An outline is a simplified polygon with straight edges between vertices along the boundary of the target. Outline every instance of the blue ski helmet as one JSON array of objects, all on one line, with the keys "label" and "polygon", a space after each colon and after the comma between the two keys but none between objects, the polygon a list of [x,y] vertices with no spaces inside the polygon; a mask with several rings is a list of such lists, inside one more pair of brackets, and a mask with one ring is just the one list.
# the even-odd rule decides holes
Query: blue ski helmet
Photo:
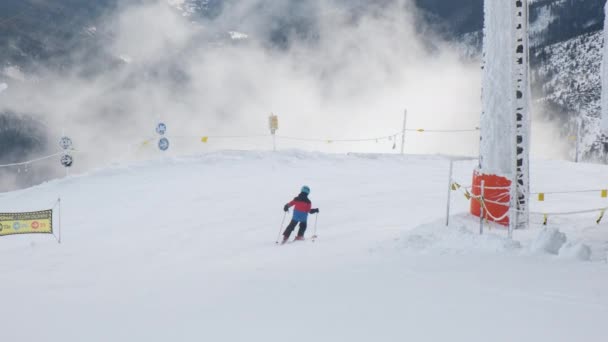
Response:
[{"label": "blue ski helmet", "polygon": [[301,190],[301,192],[308,194],[310,194],[310,188],[307,186],[303,186]]}]

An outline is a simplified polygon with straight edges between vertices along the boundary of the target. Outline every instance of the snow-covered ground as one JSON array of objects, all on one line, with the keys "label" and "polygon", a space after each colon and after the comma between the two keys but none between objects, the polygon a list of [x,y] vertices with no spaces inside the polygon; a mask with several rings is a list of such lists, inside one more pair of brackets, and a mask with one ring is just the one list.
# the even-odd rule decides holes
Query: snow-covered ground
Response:
[{"label": "snow-covered ground", "polygon": [[[293,151],[279,153],[233,151],[120,165],[14,192],[0,194],[0,211],[46,209],[61,195],[62,245],[49,236],[24,235],[0,238],[0,309],[5,323],[0,330],[0,341],[460,341],[606,341],[608,309],[608,221],[596,226],[597,214],[549,218],[549,230],[541,235],[541,218],[535,216],[531,230],[515,232],[515,241],[507,240],[505,230],[495,227],[482,236],[477,235],[478,221],[466,215],[467,202],[454,192],[451,227],[443,227],[449,162],[436,156],[334,155]],[[601,188],[608,186],[608,167],[551,161],[534,161],[532,167],[532,191],[575,190]],[[311,186],[313,205],[321,210],[318,220],[318,240],[275,246],[284,203],[293,198],[303,183]],[[608,206],[608,201],[595,194],[547,196],[547,202],[532,204],[532,211],[561,211]],[[591,261],[579,261],[571,247],[560,256],[541,252],[539,247],[561,239],[558,229],[572,243],[582,242],[591,247]],[[455,179],[468,184],[475,161],[456,162]],[[315,229],[313,216],[308,235]]]}]

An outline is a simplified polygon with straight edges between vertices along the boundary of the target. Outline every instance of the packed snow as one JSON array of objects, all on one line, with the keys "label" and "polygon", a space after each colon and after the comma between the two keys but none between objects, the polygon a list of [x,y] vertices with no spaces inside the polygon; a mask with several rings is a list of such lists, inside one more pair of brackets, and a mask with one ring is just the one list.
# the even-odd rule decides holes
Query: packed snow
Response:
[{"label": "packed snow", "polygon": [[[230,151],[117,165],[19,191],[0,194],[0,212],[47,209],[61,196],[61,245],[51,235],[28,235],[0,237],[0,291],[6,324],[0,330],[0,341],[468,341],[605,341],[608,331],[605,319],[608,315],[608,221],[596,225],[597,214],[550,217],[546,230],[563,233],[569,247],[542,253],[531,249],[546,233],[538,216],[529,230],[516,232],[512,241],[503,228],[492,224],[479,236],[479,220],[468,216],[466,198],[453,192],[450,227],[444,227],[449,162],[441,156],[415,156],[311,153],[296,151],[274,153]],[[537,191],[566,190],[601,187],[608,185],[608,167],[536,160],[532,167],[532,188]],[[319,238],[281,246],[275,244],[283,215],[282,206],[296,195],[302,184],[310,185],[312,205],[320,208],[320,215],[311,217],[307,237],[316,232]],[[532,211],[562,211],[608,206],[608,200],[582,192],[571,197],[548,197],[544,203],[532,203]],[[456,162],[454,179],[465,185],[470,180],[476,161]]]},{"label": "packed snow", "polygon": [[565,234],[554,228],[547,228],[542,231],[537,238],[531,245],[531,250],[537,252],[553,254],[557,255],[562,247],[566,243],[567,239]]},{"label": "packed snow", "polygon": [[559,253],[560,257],[572,259],[577,260],[586,261],[590,260],[592,253],[591,248],[587,245],[580,243],[567,242],[560,248]]}]

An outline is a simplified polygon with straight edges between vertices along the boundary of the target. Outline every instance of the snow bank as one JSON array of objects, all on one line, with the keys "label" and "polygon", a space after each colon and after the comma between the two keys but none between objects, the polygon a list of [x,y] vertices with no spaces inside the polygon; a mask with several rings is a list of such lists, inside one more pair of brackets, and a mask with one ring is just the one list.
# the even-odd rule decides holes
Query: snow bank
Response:
[{"label": "snow bank", "polygon": [[[453,226],[445,227],[441,222],[422,225],[408,232],[400,241],[400,247],[409,250],[431,254],[456,254],[461,255],[479,253],[488,253],[501,254],[521,250],[522,246],[520,242],[508,238],[503,231],[499,233],[487,231],[482,235],[468,227],[465,222],[458,222]],[[568,242],[567,235],[555,228],[544,228],[527,248],[534,254],[547,254],[556,255],[563,259],[586,261],[590,261],[592,256],[591,247],[582,243]]]},{"label": "snow bank", "polygon": [[464,254],[474,252],[479,252],[502,253],[520,249],[521,244],[504,236],[497,235],[492,233],[487,233],[480,235],[467,229],[465,226],[461,225],[446,227],[439,222],[434,224],[422,225],[409,232],[404,238],[405,244],[405,248],[414,250],[439,252],[443,254]]},{"label": "snow bank", "polygon": [[533,242],[531,243],[530,248],[531,251],[537,253],[547,253],[557,255],[562,247],[567,241],[567,238],[565,234],[554,228],[544,228],[541,232]]},{"label": "snow bank", "polygon": [[563,258],[583,261],[587,261],[591,260],[591,256],[592,252],[590,247],[584,244],[580,243],[567,242],[560,248],[559,253],[559,257]]}]

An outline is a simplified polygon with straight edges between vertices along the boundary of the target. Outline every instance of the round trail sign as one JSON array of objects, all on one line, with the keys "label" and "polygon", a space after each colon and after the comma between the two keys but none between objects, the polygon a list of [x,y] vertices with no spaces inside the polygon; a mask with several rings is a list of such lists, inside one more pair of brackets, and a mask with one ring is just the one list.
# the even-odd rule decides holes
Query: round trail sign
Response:
[{"label": "round trail sign", "polygon": [[68,154],[63,154],[60,160],[60,161],[63,166],[67,168],[67,167],[71,167],[73,163],[73,158],[72,156]]},{"label": "round trail sign", "polygon": [[161,122],[161,123],[158,124],[156,128],[156,132],[161,136],[165,134],[167,130],[167,128],[166,124],[165,124]]},{"label": "round trail sign", "polygon": [[65,150],[71,149],[73,145],[72,139],[66,136],[65,136],[60,138],[59,144],[62,149]]},{"label": "round trail sign", "polygon": [[158,143],[158,146],[161,151],[165,151],[168,150],[170,144],[168,139],[163,137],[163,138],[160,139]]}]

